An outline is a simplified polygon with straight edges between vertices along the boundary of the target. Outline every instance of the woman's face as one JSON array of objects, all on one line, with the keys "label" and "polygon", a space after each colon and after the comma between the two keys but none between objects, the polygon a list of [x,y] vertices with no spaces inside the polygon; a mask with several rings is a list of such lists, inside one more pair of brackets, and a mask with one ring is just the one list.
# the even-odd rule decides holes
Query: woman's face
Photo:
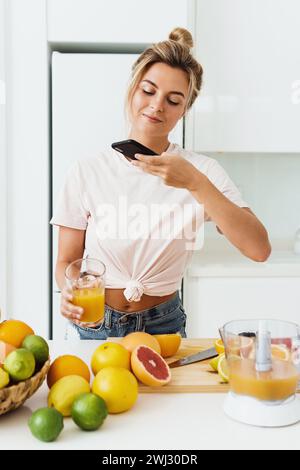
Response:
[{"label": "woman's face", "polygon": [[134,93],[132,98],[130,118],[131,117],[132,130],[133,129],[148,136],[166,136],[175,126],[184,113],[187,100],[188,88],[188,78],[186,73],[182,70],[178,68],[173,68],[163,63],[154,63],[143,76]]}]

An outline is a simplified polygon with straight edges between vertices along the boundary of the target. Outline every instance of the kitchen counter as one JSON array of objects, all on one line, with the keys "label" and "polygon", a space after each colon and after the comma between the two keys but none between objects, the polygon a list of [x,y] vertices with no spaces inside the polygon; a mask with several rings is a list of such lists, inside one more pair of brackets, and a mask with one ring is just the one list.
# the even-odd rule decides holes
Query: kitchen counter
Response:
[{"label": "kitchen counter", "polygon": [[[196,450],[211,449],[300,449],[299,441],[300,423],[286,428],[261,428],[248,426],[231,420],[224,415],[222,407],[225,395],[221,393],[213,394],[186,393],[174,394],[140,394],[136,403],[132,409],[125,413],[108,416],[102,427],[93,432],[84,432],[77,427],[71,418],[64,418],[64,429],[56,441],[52,443],[42,443],[33,437],[27,425],[27,421],[33,411],[47,405],[47,397],[48,389],[46,383],[19,409],[0,417],[0,449],[84,449],[109,450],[120,449],[124,450],[145,449],[192,449]],[[50,351],[52,359],[62,354],[76,354],[88,363],[94,349],[101,342],[89,341],[49,341]]]}]

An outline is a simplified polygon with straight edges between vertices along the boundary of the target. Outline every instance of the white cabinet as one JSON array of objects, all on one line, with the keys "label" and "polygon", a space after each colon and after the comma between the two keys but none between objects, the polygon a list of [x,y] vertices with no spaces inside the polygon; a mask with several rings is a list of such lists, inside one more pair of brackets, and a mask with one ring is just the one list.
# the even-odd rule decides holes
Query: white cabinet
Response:
[{"label": "white cabinet", "polygon": [[48,0],[48,40],[52,42],[67,43],[72,42],[81,43],[151,43],[166,39],[173,28],[177,26],[187,27],[187,6],[188,0],[154,0],[148,2],[137,0],[112,0],[108,1],[100,0]]},{"label": "white cabinet", "polygon": [[299,0],[253,0],[249,1],[231,0],[199,0],[195,3],[196,25],[196,54],[204,70],[202,91],[195,105],[193,129],[189,129],[189,146],[198,151],[245,152],[300,152],[300,135],[299,131],[300,113],[300,83],[299,79],[300,31],[299,27],[300,5]]},{"label": "white cabinet", "polygon": [[226,322],[237,319],[271,318],[285,320],[300,323],[299,307],[300,303],[300,278],[294,277],[277,278],[259,277],[192,277],[186,276],[184,286],[184,306],[187,316],[187,337],[218,337],[218,329]]}]

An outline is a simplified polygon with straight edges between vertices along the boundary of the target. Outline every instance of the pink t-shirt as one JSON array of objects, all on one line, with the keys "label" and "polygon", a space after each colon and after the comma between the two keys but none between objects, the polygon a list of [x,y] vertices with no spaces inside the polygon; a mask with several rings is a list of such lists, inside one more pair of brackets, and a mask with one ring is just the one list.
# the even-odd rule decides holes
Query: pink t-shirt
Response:
[{"label": "pink t-shirt", "polygon": [[[86,231],[84,256],[100,259],[106,266],[106,276],[105,280],[107,288],[124,288],[124,296],[129,301],[139,301],[143,293],[154,296],[162,296],[170,294],[181,288],[181,282],[194,250],[204,220],[208,220],[203,207],[186,189],[167,186],[161,178],[144,172],[139,168],[134,166],[120,153],[112,149],[107,149],[96,157],[83,159],[76,162],[68,172],[65,183],[61,191],[56,209],[50,223],[54,225],[69,227]],[[241,207],[247,207],[237,188],[217,161],[207,156],[182,149],[178,144],[170,144],[167,153],[182,156],[208,177],[213,184],[231,201]]]}]

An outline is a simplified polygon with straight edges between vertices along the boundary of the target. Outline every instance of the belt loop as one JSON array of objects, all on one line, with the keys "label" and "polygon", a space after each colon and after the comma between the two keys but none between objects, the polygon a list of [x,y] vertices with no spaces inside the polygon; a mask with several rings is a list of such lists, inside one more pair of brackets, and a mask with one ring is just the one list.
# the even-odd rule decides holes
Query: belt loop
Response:
[{"label": "belt loop", "polygon": [[136,331],[141,331],[142,323],[142,314],[137,314],[136,329]]},{"label": "belt loop", "polygon": [[112,313],[110,309],[105,308],[105,327],[109,329],[111,329],[112,321]]}]

